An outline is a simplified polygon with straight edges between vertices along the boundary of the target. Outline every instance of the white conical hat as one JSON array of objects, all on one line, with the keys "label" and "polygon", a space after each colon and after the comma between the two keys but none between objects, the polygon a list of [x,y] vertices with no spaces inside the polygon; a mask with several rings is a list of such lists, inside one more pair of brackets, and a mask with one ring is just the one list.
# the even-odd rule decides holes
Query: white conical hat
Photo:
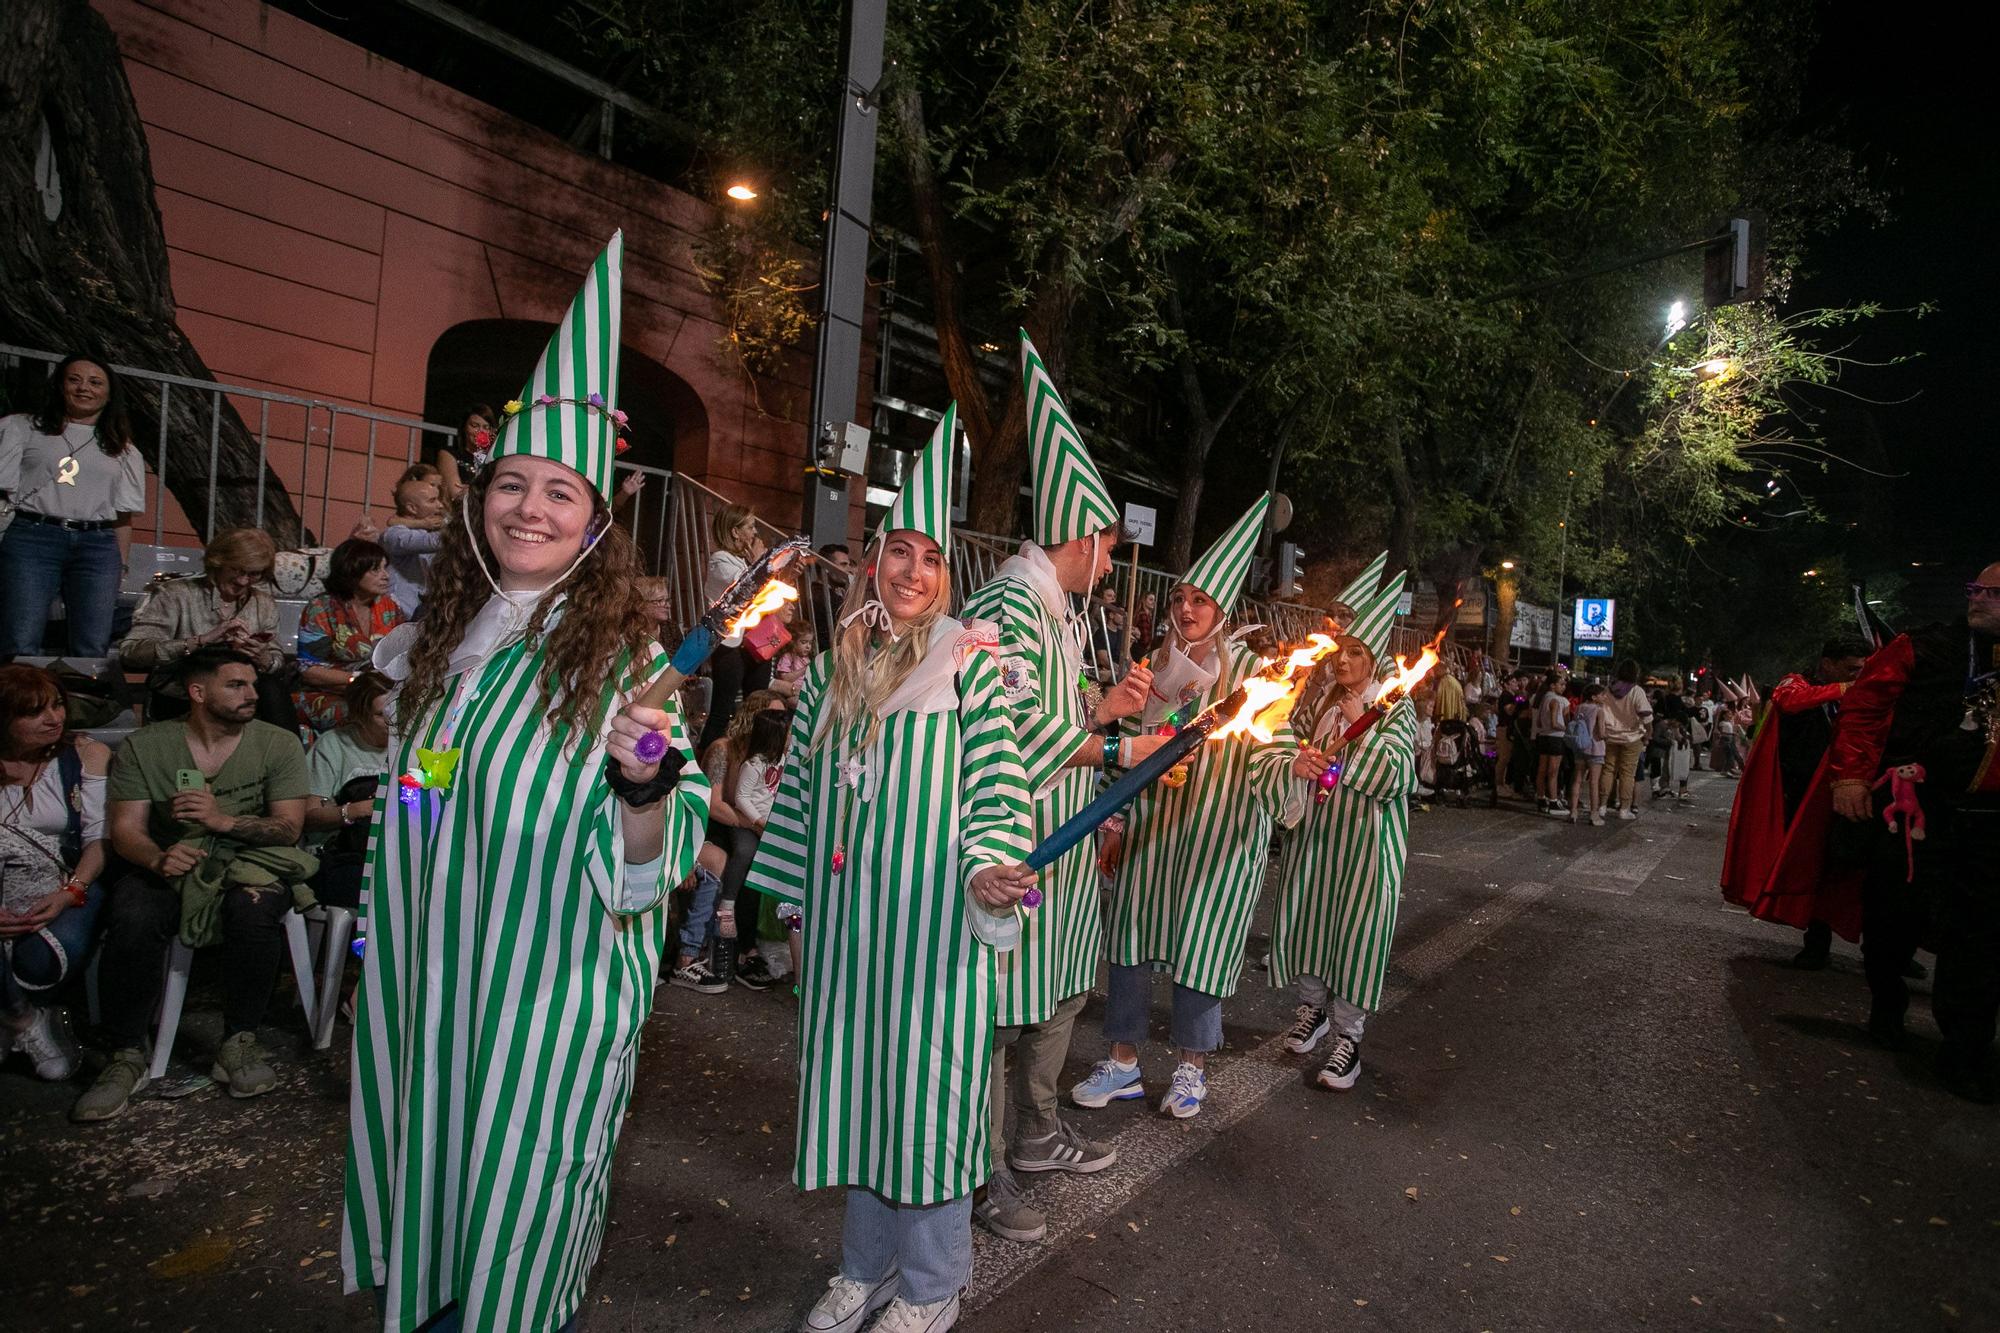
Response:
[{"label": "white conical hat", "polygon": [[944,550],[949,561],[951,529],[951,488],[957,403],[950,403],[924,450],[919,455],[905,483],[885,513],[878,530],[878,538],[896,530],[913,530],[928,536]]},{"label": "white conical hat", "polygon": [[1120,514],[1051,378],[1024,329],[1019,332],[1034,501],[1034,542],[1047,547],[1091,535],[1118,524]]},{"label": "white conical hat", "polygon": [[1268,490],[1188,571],[1179,582],[1193,585],[1215,601],[1225,617],[1229,615],[1245,581],[1271,499]]},{"label": "white conical hat", "polygon": [[1357,639],[1367,648],[1378,667],[1384,663],[1391,630],[1397,614],[1408,571],[1402,571],[1389,580],[1373,598],[1353,608],[1356,616],[1351,624],[1343,628],[1342,637]]}]

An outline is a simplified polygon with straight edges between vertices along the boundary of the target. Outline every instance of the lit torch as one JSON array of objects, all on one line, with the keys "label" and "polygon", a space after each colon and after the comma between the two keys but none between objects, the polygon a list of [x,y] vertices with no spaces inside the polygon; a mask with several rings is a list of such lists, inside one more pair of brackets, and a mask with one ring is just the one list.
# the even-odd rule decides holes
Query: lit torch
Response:
[{"label": "lit torch", "polygon": [[[1423,646],[1413,662],[1397,656],[1397,671],[1383,683],[1373,703],[1343,731],[1336,743],[1335,751],[1343,751],[1378,724],[1422,682],[1440,661],[1438,649],[1446,631],[1441,629],[1435,638]],[[1316,802],[1325,803],[1339,783],[1343,764],[1337,753],[1317,779]]]},{"label": "lit torch", "polygon": [[[773,547],[745,570],[706,610],[700,620],[688,631],[666,669],[633,701],[641,707],[660,708],[687,679],[698,671],[720,643],[739,643],[742,635],[784,605],[798,601],[798,588],[776,576],[797,562],[813,560],[810,539],[802,535]],[[666,734],[650,730],[635,743],[635,754],[642,763],[657,764],[666,755],[668,744]]]},{"label": "lit torch", "polygon": [[[1056,861],[1137,796],[1139,792],[1171,770],[1202,743],[1246,733],[1259,741],[1269,741],[1290,715],[1313,665],[1338,649],[1333,635],[1314,633],[1304,645],[1245,679],[1232,693],[1200,713],[1164,745],[1122,775],[1091,802],[1036,846],[1026,859],[1026,866],[1038,871]],[[1040,902],[1039,892],[1030,890],[1034,902],[1024,895],[1023,904],[1032,908]]]}]

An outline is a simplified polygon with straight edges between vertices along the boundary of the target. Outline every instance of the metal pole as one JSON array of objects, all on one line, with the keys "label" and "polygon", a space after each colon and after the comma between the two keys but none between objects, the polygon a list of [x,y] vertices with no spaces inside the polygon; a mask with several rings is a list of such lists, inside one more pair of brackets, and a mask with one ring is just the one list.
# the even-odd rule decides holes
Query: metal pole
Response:
[{"label": "metal pole", "polygon": [[371,419],[369,429],[368,449],[365,463],[363,496],[362,496],[364,520],[368,517],[372,508],[372,480],[376,449],[377,431],[377,423]]},{"label": "metal pole", "polygon": [[155,531],[155,547],[163,546],[163,533],[164,511],[168,497],[167,482],[167,455],[170,384],[162,381],[160,385],[160,401],[158,447],[158,457],[156,470],[157,484]]},{"label": "metal pole", "polygon": [[215,512],[216,508],[219,460],[219,430],[222,396],[221,389],[212,392],[211,433],[209,455],[209,470],[210,474],[206,539],[212,540],[215,534]]},{"label": "metal pole", "polygon": [[[1573,492],[1574,470],[1569,470],[1566,485],[1563,517],[1559,525],[1562,535],[1560,540],[1556,606],[1556,613],[1559,618],[1564,616],[1564,586],[1566,569],[1567,521],[1570,511]],[[1560,638],[1560,623],[1552,629],[1552,646]],[[1577,651],[1572,640],[1572,655]]]},{"label": "metal pole", "polygon": [[265,478],[268,442],[269,399],[260,400],[259,453],[257,467],[256,492],[256,523],[261,529],[264,520]]},{"label": "metal pole", "polygon": [[831,434],[851,419],[860,382],[863,317],[865,313],[867,249],[871,224],[878,116],[875,100],[883,75],[883,50],[887,0],[848,0],[844,7],[844,50],[821,277],[822,302],[807,427],[805,521],[816,545],[846,540],[850,484],[847,477],[830,469],[824,450]]},{"label": "metal pole", "polygon": [[317,537],[322,542],[326,541],[331,478],[337,428],[338,412],[337,408],[329,407],[329,428],[326,461],[323,471],[321,520]]}]

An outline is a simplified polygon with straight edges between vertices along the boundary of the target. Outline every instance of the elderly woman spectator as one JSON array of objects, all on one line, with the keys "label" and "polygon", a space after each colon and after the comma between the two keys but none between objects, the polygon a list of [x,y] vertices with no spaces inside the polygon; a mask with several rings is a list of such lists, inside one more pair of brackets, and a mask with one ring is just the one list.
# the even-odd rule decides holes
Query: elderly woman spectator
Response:
[{"label": "elderly woman spectator", "polygon": [[0,565],[8,574],[0,583],[0,656],[41,653],[52,603],[60,592],[67,615],[67,652],[78,656],[101,657],[108,653],[119,587],[130,543],[129,515],[146,509],[145,466],[132,440],[118,378],[106,363],[74,354],[57,365],[39,412],[0,419],[0,510],[13,513],[0,538]]},{"label": "elderly woman spectator", "polygon": [[187,711],[186,695],[173,668],[187,655],[205,646],[223,645],[248,655],[257,666],[258,719],[295,730],[298,720],[290,695],[285,652],[275,644],[278,612],[268,584],[277,551],[271,536],[256,528],[232,528],[216,533],[204,550],[204,573],[198,577],[165,581],[154,586],[136,609],[129,634],[119,645],[118,655],[126,670],[157,673],[149,682],[148,721],[183,716]]},{"label": "elderly woman spectator", "polygon": [[376,643],[406,618],[390,591],[387,550],[372,541],[349,540],[334,549],[322,592],[308,604],[301,618],[298,639],[301,689],[293,697],[302,723],[318,733],[338,728],[347,718],[343,694],[371,659]]},{"label": "elderly woman spectator", "polygon": [[4,888],[0,888],[0,1058],[17,1045],[32,1059],[38,1076],[50,1080],[68,1079],[77,1069],[79,1052],[62,1009],[53,1001],[59,986],[79,975],[91,942],[104,891],[98,882],[106,860],[104,825],[105,785],[110,756],[106,746],[68,731],[66,698],[58,678],[42,668],[17,664],[0,667],[0,867],[4,867]]}]

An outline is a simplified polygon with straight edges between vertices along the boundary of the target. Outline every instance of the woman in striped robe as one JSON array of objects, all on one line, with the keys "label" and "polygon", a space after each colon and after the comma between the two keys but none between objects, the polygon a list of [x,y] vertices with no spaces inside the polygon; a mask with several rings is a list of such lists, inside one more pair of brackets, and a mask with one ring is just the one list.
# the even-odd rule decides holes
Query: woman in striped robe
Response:
[{"label": "woman in striped robe", "polygon": [[884,1305],[879,1333],[940,1333],[951,1326],[970,1273],[972,1193],[988,1175],[987,1108],[996,988],[996,947],[1011,947],[1020,930],[1014,909],[1035,876],[1018,863],[1028,850],[1029,799],[993,653],[993,626],[953,621],[942,537],[948,537],[949,413],[941,442],[925,452],[902,496],[934,494],[935,506],[898,499],[850,591],[832,650],[814,662],[802,687],[777,794],[748,881],[750,887],[800,905],[803,936],[795,1183],[805,1190],[846,1186],[842,1264],[803,1325],[811,1333],[846,1333]]},{"label": "woman in striped robe", "polygon": [[[1351,1089],[1360,1071],[1359,1049],[1367,1013],[1380,1007],[1408,851],[1408,797],[1416,787],[1415,711],[1406,699],[1391,707],[1382,721],[1343,748],[1339,736],[1368,708],[1378,687],[1375,679],[1393,608],[1402,588],[1400,574],[1372,605],[1359,609],[1336,654],[1321,664],[1292,721],[1301,741],[1281,822],[1291,828],[1279,866],[1279,898],[1273,922],[1271,982],[1275,987],[1296,981],[1300,1004],[1287,1044],[1295,1053],[1310,1053],[1332,1026],[1334,1043],[1315,1081],[1324,1088]],[[1335,756],[1341,763],[1340,781],[1324,802],[1317,800],[1318,779]]]},{"label": "woman in striped robe", "polygon": [[[1201,746],[1183,784],[1156,783],[1141,792],[1127,813],[1122,862],[1107,910],[1106,939],[1111,968],[1104,1031],[1112,1050],[1070,1094],[1081,1107],[1143,1097],[1137,1051],[1147,1032],[1152,970],[1161,967],[1174,973],[1171,1037],[1179,1060],[1159,1110],[1180,1119],[1198,1115],[1207,1092],[1206,1055],[1222,1045],[1222,1004],[1237,988],[1250,921],[1263,885],[1273,820],[1282,810],[1296,745],[1287,724],[1263,743],[1246,734]],[[1166,613],[1167,638],[1156,655],[1150,700],[1141,716],[1126,725],[1130,733],[1155,732],[1171,713],[1184,720],[1228,695],[1266,662],[1227,636],[1229,610],[1241,588],[1269,503],[1267,496],[1252,506],[1169,594]]]},{"label": "woman in striped robe", "polygon": [[[615,235],[598,258],[468,487],[434,561],[424,621],[395,629],[376,646],[375,664],[397,682],[395,781],[377,806],[363,904],[367,942],[355,1026],[343,1257],[347,1290],[376,1290],[386,1328],[547,1333],[573,1323],[602,1240],[612,1160],[667,935],[667,893],[691,871],[707,815],[709,786],[692,759],[674,703],[647,708],[633,698],[663,665],[638,587],[639,557],[628,533],[611,523],[614,461],[624,413],[615,408],[622,238]],[[682,775],[672,788],[638,746],[656,732],[675,753]]]}]

